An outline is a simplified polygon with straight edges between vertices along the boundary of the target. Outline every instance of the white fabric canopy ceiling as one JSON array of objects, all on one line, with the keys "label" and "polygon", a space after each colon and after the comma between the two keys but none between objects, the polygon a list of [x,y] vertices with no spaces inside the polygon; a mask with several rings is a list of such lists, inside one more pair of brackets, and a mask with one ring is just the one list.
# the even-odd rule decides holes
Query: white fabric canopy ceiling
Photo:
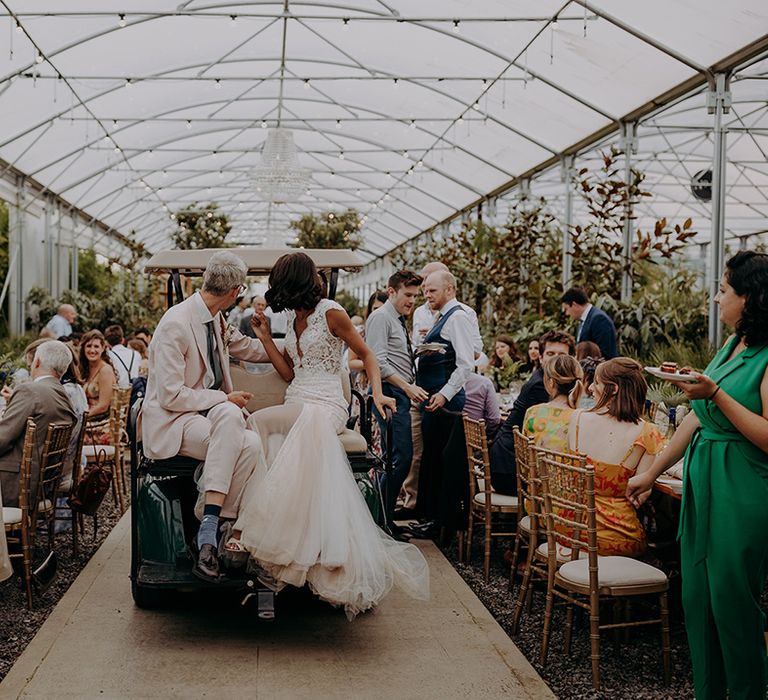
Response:
[{"label": "white fabric canopy ceiling", "polygon": [[[688,80],[692,86],[712,66],[766,35],[768,6],[763,0],[718,1],[664,0],[595,2],[426,0],[356,0],[349,2],[199,2],[83,0],[1,0],[0,5],[0,158],[116,231],[134,237],[152,251],[169,246],[170,212],[192,202],[218,202],[234,223],[231,241],[250,245],[290,240],[287,223],[305,212],[354,206],[365,216],[364,249],[370,258],[381,254],[594,135]],[[260,200],[250,177],[267,131],[277,123],[293,130],[301,164],[312,171],[311,187],[298,201],[278,206]]]}]

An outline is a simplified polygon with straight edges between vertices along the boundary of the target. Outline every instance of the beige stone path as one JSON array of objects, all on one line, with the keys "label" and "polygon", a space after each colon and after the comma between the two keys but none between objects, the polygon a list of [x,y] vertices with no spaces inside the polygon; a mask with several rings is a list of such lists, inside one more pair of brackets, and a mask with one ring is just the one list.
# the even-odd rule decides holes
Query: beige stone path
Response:
[{"label": "beige stone path", "polygon": [[392,593],[374,614],[363,615],[350,624],[341,613],[301,596],[278,599],[277,619],[273,622],[257,621],[255,611],[222,599],[187,605],[160,612],[137,609],[132,602],[128,577],[130,540],[129,517],[125,516],[69,590],[0,686],[1,700],[16,698],[242,698],[250,700],[347,700],[451,700],[455,698],[554,698],[548,688],[435,546],[430,543],[420,544],[431,568],[432,597],[428,603],[412,600],[397,592]]}]

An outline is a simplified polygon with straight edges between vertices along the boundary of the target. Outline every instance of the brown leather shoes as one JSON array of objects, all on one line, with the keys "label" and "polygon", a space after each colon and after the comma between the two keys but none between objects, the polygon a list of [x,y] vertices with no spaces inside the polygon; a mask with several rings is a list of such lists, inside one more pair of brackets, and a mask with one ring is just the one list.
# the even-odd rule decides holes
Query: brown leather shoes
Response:
[{"label": "brown leather shoes", "polygon": [[216,548],[210,544],[203,544],[197,553],[195,563],[192,570],[192,574],[204,581],[212,583],[218,583],[220,579],[219,563]]}]

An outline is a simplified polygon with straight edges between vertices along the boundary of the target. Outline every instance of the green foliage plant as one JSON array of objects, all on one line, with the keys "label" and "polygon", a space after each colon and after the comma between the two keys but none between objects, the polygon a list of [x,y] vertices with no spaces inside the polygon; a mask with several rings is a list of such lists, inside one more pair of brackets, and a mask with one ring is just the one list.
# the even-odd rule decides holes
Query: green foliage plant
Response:
[{"label": "green foliage plant", "polygon": [[359,213],[355,209],[349,208],[342,212],[326,211],[319,215],[311,214],[306,214],[290,223],[290,227],[296,232],[296,240],[290,245],[294,247],[314,249],[346,249],[357,250],[362,244],[360,230],[362,223]]},{"label": "green foliage plant", "polygon": [[232,228],[227,215],[219,211],[219,204],[211,203],[204,205],[193,203],[175,212],[171,217],[176,225],[176,229],[173,233],[172,237],[175,247],[181,249],[203,249],[228,247],[226,239]]},{"label": "green foliage plant", "polygon": [[335,299],[335,301],[341,305],[350,317],[357,315],[362,315],[362,310],[356,297],[355,297],[347,291],[342,289],[337,292]]}]

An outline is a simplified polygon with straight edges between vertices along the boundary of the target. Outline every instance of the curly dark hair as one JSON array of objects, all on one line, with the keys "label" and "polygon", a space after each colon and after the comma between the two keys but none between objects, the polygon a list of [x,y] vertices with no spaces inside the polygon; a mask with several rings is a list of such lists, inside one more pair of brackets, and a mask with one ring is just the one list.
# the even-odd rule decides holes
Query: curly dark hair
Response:
[{"label": "curly dark hair", "polygon": [[323,284],[313,260],[303,252],[295,252],[283,255],[277,261],[271,271],[268,282],[269,288],[265,294],[268,305],[273,311],[277,312],[287,309],[293,310],[300,309],[314,309],[319,301],[323,298]]},{"label": "curly dark hair", "polygon": [[745,297],[745,303],[741,318],[737,323],[735,329],[737,335],[742,338],[747,346],[759,345],[768,342],[768,255],[751,251],[740,251],[727,261],[725,275],[729,284],[739,296]]}]

